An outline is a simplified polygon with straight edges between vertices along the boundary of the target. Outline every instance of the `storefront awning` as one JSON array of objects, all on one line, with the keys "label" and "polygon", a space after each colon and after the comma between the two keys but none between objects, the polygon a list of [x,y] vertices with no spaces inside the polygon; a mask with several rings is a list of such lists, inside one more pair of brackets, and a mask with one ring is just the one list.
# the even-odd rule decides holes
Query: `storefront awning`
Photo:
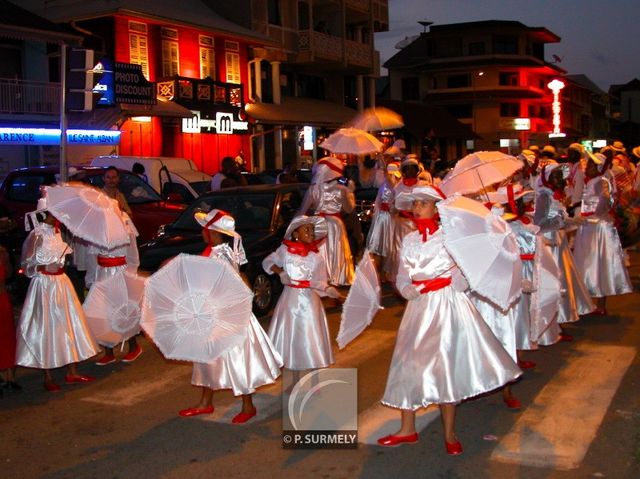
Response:
[{"label": "storefront awning", "polygon": [[328,101],[306,98],[286,96],[282,98],[281,104],[257,103],[247,104],[245,108],[248,115],[258,123],[276,125],[294,125],[298,126],[307,125],[311,126],[337,128],[345,124],[357,114],[356,110]]},{"label": "storefront awning", "polygon": [[72,112],[68,114],[68,121],[69,127],[79,128],[102,129],[108,129],[114,126],[120,126],[128,117],[145,116],[152,116],[178,118],[189,118],[193,117],[193,113],[186,108],[172,101],[158,100],[155,105],[120,104],[114,107],[95,107],[91,112]]}]

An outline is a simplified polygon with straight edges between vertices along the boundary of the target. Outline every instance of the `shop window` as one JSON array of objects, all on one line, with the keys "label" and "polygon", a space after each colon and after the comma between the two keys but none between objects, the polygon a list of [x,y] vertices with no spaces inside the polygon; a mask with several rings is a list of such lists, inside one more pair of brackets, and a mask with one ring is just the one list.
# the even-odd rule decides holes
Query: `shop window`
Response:
[{"label": "shop window", "polygon": [[500,117],[520,117],[520,107],[519,103],[500,103]]},{"label": "shop window", "polygon": [[499,75],[499,86],[518,86],[519,82],[518,77],[518,72],[501,72]]},{"label": "shop window", "polygon": [[447,88],[463,88],[471,86],[470,78],[470,74],[462,74],[458,75],[449,75],[447,78]]},{"label": "shop window", "polygon": [[401,79],[402,100],[407,101],[414,101],[420,99],[419,86],[419,77],[406,77]]},{"label": "shop window", "polygon": [[281,25],[280,0],[268,0],[267,5],[268,23],[274,25]]}]

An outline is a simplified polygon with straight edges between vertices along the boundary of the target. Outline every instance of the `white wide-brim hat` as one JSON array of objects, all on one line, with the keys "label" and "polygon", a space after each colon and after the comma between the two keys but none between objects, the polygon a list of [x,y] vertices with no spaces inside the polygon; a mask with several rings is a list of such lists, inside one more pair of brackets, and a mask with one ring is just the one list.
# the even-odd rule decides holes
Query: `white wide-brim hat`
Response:
[{"label": "white wide-brim hat", "polygon": [[407,211],[411,209],[414,201],[418,200],[421,201],[439,201],[447,198],[438,188],[431,186],[416,186],[412,191],[400,193],[396,198],[395,203],[396,208],[403,211]]},{"label": "white wide-brim hat", "polygon": [[204,228],[222,233],[234,237],[241,237],[235,230],[235,219],[228,213],[218,209],[213,209],[207,213],[206,211],[199,210],[194,213],[195,220]]},{"label": "white wide-brim hat", "polygon": [[328,233],[328,227],[325,218],[318,216],[312,216],[300,215],[293,219],[287,228],[284,238],[291,241],[293,232],[301,226],[308,224],[312,224],[314,227],[314,235],[316,240],[318,240],[326,237]]}]

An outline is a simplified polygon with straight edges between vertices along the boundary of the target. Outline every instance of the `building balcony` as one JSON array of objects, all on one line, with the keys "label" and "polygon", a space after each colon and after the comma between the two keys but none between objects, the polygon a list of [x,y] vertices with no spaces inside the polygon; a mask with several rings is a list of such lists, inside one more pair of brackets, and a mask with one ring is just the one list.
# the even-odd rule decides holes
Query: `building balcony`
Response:
[{"label": "building balcony", "polygon": [[503,100],[508,99],[518,100],[521,99],[543,99],[549,97],[549,92],[533,86],[493,86],[489,87],[476,87],[429,89],[424,98],[431,100],[466,99],[475,99],[494,98]]},{"label": "building balcony", "polygon": [[215,81],[209,78],[203,79],[197,79],[177,76],[175,77],[163,79],[157,82],[157,96],[166,100],[171,100],[189,109],[196,110],[217,107],[215,108],[223,107],[223,109],[243,109],[244,101],[243,85],[238,84]]},{"label": "building balcony", "polygon": [[299,32],[298,37],[298,48],[297,63],[309,63],[316,62],[332,64],[337,68],[344,68],[355,67],[355,69],[366,69],[367,73],[374,67],[374,51],[372,45],[345,39],[337,36],[311,30],[304,30]]},{"label": "building balcony", "polygon": [[9,114],[59,115],[60,106],[60,83],[30,81],[26,80],[19,80],[0,78],[0,113]]}]

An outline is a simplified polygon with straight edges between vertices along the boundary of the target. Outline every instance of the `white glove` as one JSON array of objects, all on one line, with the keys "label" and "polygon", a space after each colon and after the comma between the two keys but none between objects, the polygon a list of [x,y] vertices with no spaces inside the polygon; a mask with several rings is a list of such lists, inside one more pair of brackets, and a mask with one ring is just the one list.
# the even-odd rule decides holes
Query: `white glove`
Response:
[{"label": "white glove", "polygon": [[285,270],[283,269],[279,274],[280,281],[282,284],[283,285],[290,285],[291,283],[291,279]]},{"label": "white glove", "polygon": [[402,289],[401,294],[405,299],[409,300],[413,300],[419,297],[421,294],[416,287],[411,284],[410,284],[408,285],[407,285]]},{"label": "white glove", "polygon": [[325,294],[329,297],[335,299],[339,299],[341,296],[337,289],[332,286],[330,286],[325,289]]},{"label": "white glove", "polygon": [[458,292],[464,292],[469,289],[469,284],[464,276],[460,270],[457,267],[452,270],[452,281],[451,285],[454,290]]},{"label": "white glove", "polygon": [[526,294],[530,294],[534,292],[535,290],[534,286],[532,281],[528,279],[523,279],[521,284],[522,290],[522,292]]}]

